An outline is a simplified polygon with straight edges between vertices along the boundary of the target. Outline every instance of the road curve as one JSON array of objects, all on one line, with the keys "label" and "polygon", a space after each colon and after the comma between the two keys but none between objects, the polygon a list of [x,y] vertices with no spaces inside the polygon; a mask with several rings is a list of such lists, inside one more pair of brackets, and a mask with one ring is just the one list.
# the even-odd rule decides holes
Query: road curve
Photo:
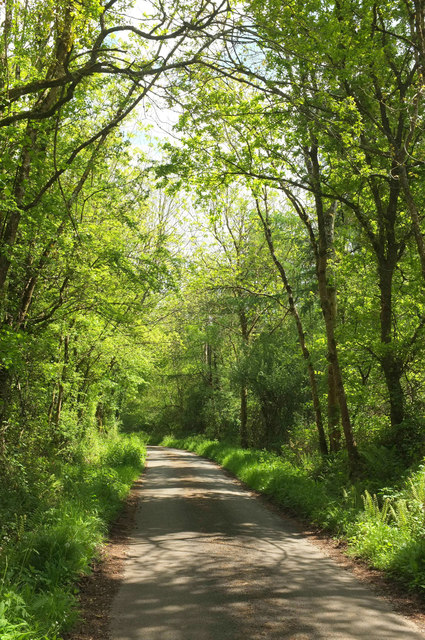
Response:
[{"label": "road curve", "polygon": [[111,640],[424,640],[424,636],[416,626],[391,611],[389,606],[305,539],[293,523],[279,516],[228,477],[215,465],[189,452],[149,446],[148,464],[143,483],[142,498],[125,565],[124,577],[112,609]]}]

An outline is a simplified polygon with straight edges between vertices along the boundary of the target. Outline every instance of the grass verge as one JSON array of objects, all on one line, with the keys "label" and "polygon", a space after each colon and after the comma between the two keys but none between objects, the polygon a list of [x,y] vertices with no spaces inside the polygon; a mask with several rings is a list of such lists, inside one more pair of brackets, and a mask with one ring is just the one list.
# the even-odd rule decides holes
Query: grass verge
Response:
[{"label": "grass verge", "polygon": [[[370,565],[388,572],[395,579],[412,589],[425,593],[425,466],[421,465],[400,479],[396,487],[379,487],[379,479],[369,472],[367,480],[358,481],[356,485],[350,484],[341,459],[329,462],[305,460],[297,463],[286,457],[263,451],[239,448],[222,442],[207,440],[199,436],[192,436],[180,439],[169,436],[162,440],[161,445],[189,450],[215,461],[230,471],[250,487],[271,497],[273,501],[313,524],[347,541],[349,554],[367,560]],[[369,452],[368,457],[371,470],[384,467],[383,458],[386,454],[381,451]]]},{"label": "grass verge", "polygon": [[78,616],[76,605],[76,582],[81,575],[89,573],[91,564],[105,538],[108,524],[116,515],[135,478],[140,474],[145,457],[146,449],[142,439],[134,435],[111,434],[104,436],[92,432],[68,461],[51,460],[39,457],[26,464],[16,459],[11,461],[0,485],[0,639],[5,640],[55,640],[75,623]]}]

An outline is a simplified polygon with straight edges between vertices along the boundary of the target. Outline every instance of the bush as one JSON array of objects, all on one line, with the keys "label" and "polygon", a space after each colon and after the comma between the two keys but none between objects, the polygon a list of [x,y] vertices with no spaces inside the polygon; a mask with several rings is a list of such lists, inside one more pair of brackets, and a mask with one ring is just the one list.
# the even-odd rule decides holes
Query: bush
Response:
[{"label": "bush", "polygon": [[141,460],[144,459],[145,453],[145,447],[142,441],[137,436],[133,434],[124,439],[123,438],[117,439],[111,443],[104,455],[103,459],[103,463],[110,467],[129,466],[139,467]]},{"label": "bush", "polygon": [[0,488],[7,499],[2,505],[1,553],[0,570],[0,637],[4,640],[53,640],[75,622],[77,616],[74,584],[82,574],[87,574],[107,531],[107,525],[116,514],[133,481],[141,471],[145,455],[145,445],[139,436],[112,433],[108,436],[91,432],[73,455],[71,462],[53,461],[39,458],[26,467],[21,460],[15,463],[22,472],[22,482]]}]

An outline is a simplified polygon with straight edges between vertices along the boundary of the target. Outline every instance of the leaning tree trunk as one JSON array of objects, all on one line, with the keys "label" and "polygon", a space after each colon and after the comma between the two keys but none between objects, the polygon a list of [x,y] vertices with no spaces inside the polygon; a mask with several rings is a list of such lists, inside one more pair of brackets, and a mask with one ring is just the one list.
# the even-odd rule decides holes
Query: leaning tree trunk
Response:
[{"label": "leaning tree trunk", "polygon": [[256,200],[256,206],[259,218],[260,218],[271,257],[277,269],[287,294],[290,311],[294,319],[296,325],[300,347],[307,368],[318,436],[319,440],[319,448],[322,455],[328,455],[328,450],[322,416],[316,377],[313,364],[309,350],[307,346],[301,319],[296,306],[292,290],[283,265],[278,258],[276,254],[268,218],[267,209],[265,215],[262,212],[258,200]]},{"label": "leaning tree trunk", "polygon": [[[326,251],[327,257],[326,272],[326,294],[329,304],[331,319],[335,330],[337,318],[337,298],[335,280],[336,275],[333,263],[335,259],[334,234],[335,219],[337,208],[336,200],[324,213],[324,220],[326,240]],[[329,361],[328,368],[327,382],[328,390],[327,398],[328,430],[330,451],[335,452],[339,451],[341,447],[341,433],[340,429],[341,413],[335,374],[333,365]],[[319,270],[318,262],[315,267]]]}]

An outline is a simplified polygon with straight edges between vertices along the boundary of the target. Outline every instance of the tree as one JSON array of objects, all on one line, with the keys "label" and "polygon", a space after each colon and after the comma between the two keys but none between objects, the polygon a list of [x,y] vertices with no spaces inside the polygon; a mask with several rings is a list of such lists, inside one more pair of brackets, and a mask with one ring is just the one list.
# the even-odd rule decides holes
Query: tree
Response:
[{"label": "tree", "polygon": [[[69,250],[71,259],[81,241],[78,219],[82,194],[86,183],[92,181],[103,159],[123,149],[123,140],[117,132],[119,126],[137,107],[152,88],[169,82],[168,74],[196,63],[198,51],[208,48],[225,28],[227,12],[226,3],[216,5],[207,1],[200,6],[189,2],[182,7],[151,6],[150,14],[136,19],[128,18],[121,1],[77,3],[71,0],[51,4],[35,0],[13,3],[8,1],[4,4],[0,62],[0,144],[2,151],[0,183],[4,195],[0,212],[0,290],[1,320],[0,333],[9,344],[11,334],[26,328],[27,320],[37,288],[53,257],[62,249]],[[2,421],[7,420],[10,389],[14,381],[11,362],[0,367],[0,412]],[[61,282],[55,281],[56,299],[45,311],[50,320],[63,304],[72,279],[64,268]],[[69,233],[76,236],[69,242]]]},{"label": "tree", "polygon": [[[355,9],[350,2],[312,3],[275,4],[247,3],[247,18],[241,19],[238,31],[218,63],[205,70],[197,70],[183,87],[180,102],[187,107],[180,127],[191,127],[193,144],[202,140],[204,161],[211,167],[221,165],[221,176],[245,175],[281,188],[306,222],[312,245],[316,243],[319,292],[328,336],[329,368],[329,399],[332,395],[332,379],[336,382],[338,402],[329,402],[328,420],[341,411],[345,434],[352,457],[356,457],[345,391],[336,348],[336,291],[333,282],[334,228],[335,212],[348,217],[359,229],[374,258],[380,291],[380,343],[372,349],[385,377],[391,424],[396,432],[403,423],[405,415],[405,400],[402,379],[408,360],[423,332],[423,315],[405,327],[411,335],[406,339],[398,329],[394,331],[394,285],[405,254],[411,251],[411,239],[415,238],[419,260],[423,263],[418,202],[422,198],[419,177],[422,152],[420,58],[420,27],[423,17],[419,5],[406,2],[391,5],[369,2]],[[194,102],[187,91],[196,92],[196,86],[208,87]],[[304,214],[314,206],[314,218]],[[405,209],[409,212],[411,224],[406,223]]]}]

